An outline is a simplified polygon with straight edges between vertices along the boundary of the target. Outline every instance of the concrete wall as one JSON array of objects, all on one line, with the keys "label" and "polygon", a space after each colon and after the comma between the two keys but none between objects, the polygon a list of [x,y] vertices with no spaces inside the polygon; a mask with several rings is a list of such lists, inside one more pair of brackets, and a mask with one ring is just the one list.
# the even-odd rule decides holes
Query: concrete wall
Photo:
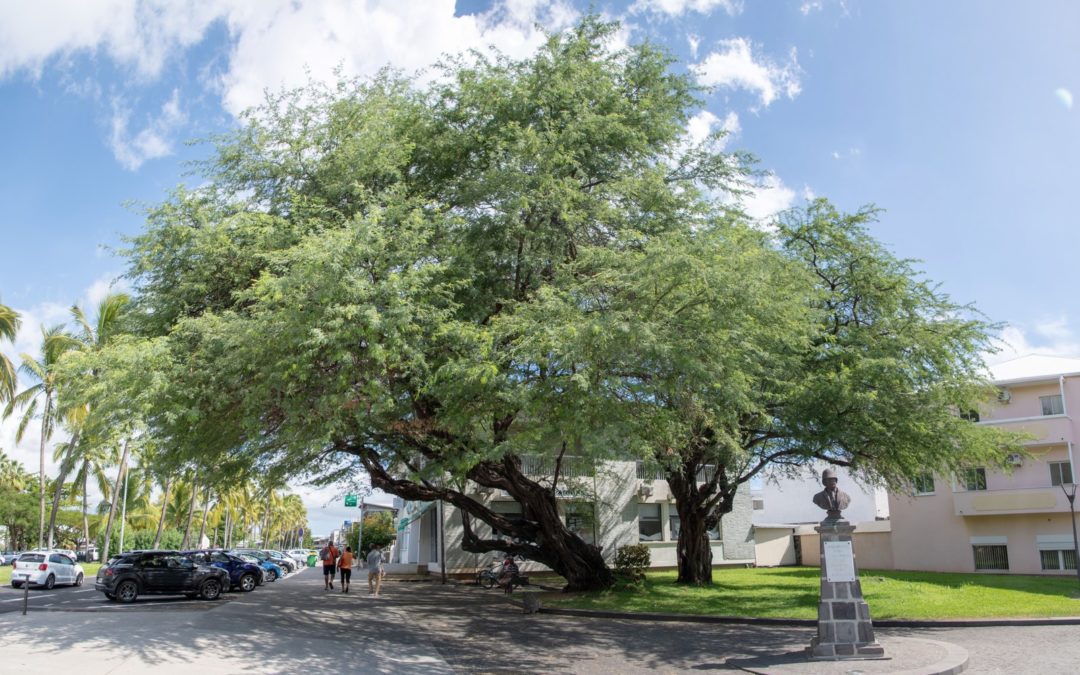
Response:
[{"label": "concrete wall", "polygon": [[[875,569],[895,569],[891,525],[890,521],[870,521],[862,523],[855,523],[856,530],[853,534],[853,548],[857,566],[860,570]],[[799,537],[803,565],[820,567],[820,537],[809,524],[799,527],[795,535]]]},{"label": "concrete wall", "polygon": [[796,565],[796,554],[794,542],[794,527],[782,527],[754,526],[754,533],[756,566],[761,567]]}]

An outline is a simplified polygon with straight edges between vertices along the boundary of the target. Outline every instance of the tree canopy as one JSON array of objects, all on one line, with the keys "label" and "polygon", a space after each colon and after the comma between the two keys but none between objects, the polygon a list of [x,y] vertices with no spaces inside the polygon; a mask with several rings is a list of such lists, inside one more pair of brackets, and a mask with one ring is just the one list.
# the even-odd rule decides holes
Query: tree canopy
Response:
[{"label": "tree canopy", "polygon": [[[851,466],[868,479],[895,483],[925,467],[950,467],[993,453],[1001,440],[952,414],[984,392],[980,356],[992,327],[924,282],[866,233],[871,210],[845,216],[821,200],[765,231],[741,215],[733,200],[744,186],[748,157],[718,151],[718,134],[694,145],[685,129],[698,104],[691,80],[673,71],[671,57],[647,44],[615,49],[614,27],[590,16],[522,61],[476,54],[446,62],[428,85],[390,71],[370,80],[284,92],[249,114],[239,132],[216,140],[203,188],[178,191],[149,214],[146,231],[131,240],[128,252],[141,341],[116,343],[119,369],[148,405],[138,411],[147,432],[178,461],[195,457],[235,471],[257,469],[334,481],[365,469],[375,486],[409,499],[443,499],[464,512],[466,550],[517,552],[550,565],[575,588],[605,586],[612,580],[599,550],[566,528],[556,500],[559,466],[573,458],[648,458],[662,466],[679,499],[689,580],[703,581],[700,537],[728,510],[737,488],[768,465],[792,466],[818,459]],[[469,491],[468,483],[505,490],[524,506],[519,520],[495,513]],[[545,479],[527,475],[521,462],[530,454],[549,458],[557,469]],[[509,536],[484,535],[470,525],[474,518]]]}]

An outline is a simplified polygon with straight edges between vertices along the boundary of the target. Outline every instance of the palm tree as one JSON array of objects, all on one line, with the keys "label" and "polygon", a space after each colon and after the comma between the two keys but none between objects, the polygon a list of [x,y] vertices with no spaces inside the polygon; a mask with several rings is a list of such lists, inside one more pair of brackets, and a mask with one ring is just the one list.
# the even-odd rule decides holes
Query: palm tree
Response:
[{"label": "palm tree", "polygon": [[36,382],[12,397],[5,408],[2,417],[6,419],[18,408],[23,412],[15,436],[16,443],[21,441],[30,422],[37,417],[41,419],[39,457],[39,519],[38,548],[43,546],[45,531],[45,445],[51,438],[61,417],[56,405],[58,386],[56,367],[62,354],[74,346],[73,338],[64,331],[62,326],[56,326],[42,330],[41,358],[35,359],[25,353],[20,355],[22,361],[19,371]]},{"label": "palm tree", "polygon": [[[73,305],[70,310],[79,332],[78,336],[70,337],[69,348],[85,352],[99,352],[118,334],[124,311],[130,301],[129,295],[113,292],[100,301],[97,310],[96,320],[92,323],[79,305]],[[86,406],[81,404],[63,412],[74,435],[60,464],[60,483],[70,471],[81,462],[84,468],[90,468],[82,456],[89,454],[96,458],[100,457],[100,451],[89,443],[82,443],[81,428],[92,411]],[[83,504],[85,546],[89,546],[89,532],[85,493],[88,475],[86,471],[82,473],[84,497]],[[53,506],[49,527],[49,545],[51,549],[59,494],[53,499]],[[114,496],[120,492],[113,491]]]},{"label": "palm tree", "polygon": [[[0,402],[6,401],[13,396],[17,385],[16,371],[13,364],[4,354],[0,352]],[[5,339],[13,343],[21,323],[20,315],[6,305],[0,304],[0,343]]]},{"label": "palm tree", "polygon": [[85,442],[79,454],[81,465],[74,479],[75,484],[81,484],[82,490],[82,504],[84,551],[88,553],[91,539],[90,534],[88,496],[88,485],[90,478],[94,479],[102,495],[109,494],[108,480],[105,469],[112,464],[113,456],[111,449],[97,443]]}]

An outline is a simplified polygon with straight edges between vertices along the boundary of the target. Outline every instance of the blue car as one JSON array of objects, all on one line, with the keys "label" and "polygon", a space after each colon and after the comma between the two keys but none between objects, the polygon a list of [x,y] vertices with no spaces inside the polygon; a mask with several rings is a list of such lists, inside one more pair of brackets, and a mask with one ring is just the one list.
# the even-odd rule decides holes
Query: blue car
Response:
[{"label": "blue car", "polygon": [[285,575],[282,568],[268,560],[260,560],[253,556],[240,553],[230,554],[235,555],[242,560],[250,563],[260,565],[264,573],[265,580],[272,582]]},{"label": "blue car", "polygon": [[191,556],[197,564],[205,564],[223,569],[229,573],[231,588],[238,588],[244,592],[249,592],[262,583],[264,575],[262,567],[258,564],[247,561],[218,549],[185,551],[185,555]]}]

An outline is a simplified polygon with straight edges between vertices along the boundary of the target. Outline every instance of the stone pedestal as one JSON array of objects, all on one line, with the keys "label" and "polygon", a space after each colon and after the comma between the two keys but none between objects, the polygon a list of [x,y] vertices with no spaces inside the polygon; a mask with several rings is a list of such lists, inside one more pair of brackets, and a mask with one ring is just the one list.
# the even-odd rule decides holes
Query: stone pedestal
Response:
[{"label": "stone pedestal", "polygon": [[847,521],[827,519],[814,529],[820,534],[821,568],[821,596],[818,615],[818,633],[808,649],[808,656],[813,660],[831,660],[884,658],[884,650],[875,640],[869,608],[863,597],[852,550],[852,534],[855,528]]}]

